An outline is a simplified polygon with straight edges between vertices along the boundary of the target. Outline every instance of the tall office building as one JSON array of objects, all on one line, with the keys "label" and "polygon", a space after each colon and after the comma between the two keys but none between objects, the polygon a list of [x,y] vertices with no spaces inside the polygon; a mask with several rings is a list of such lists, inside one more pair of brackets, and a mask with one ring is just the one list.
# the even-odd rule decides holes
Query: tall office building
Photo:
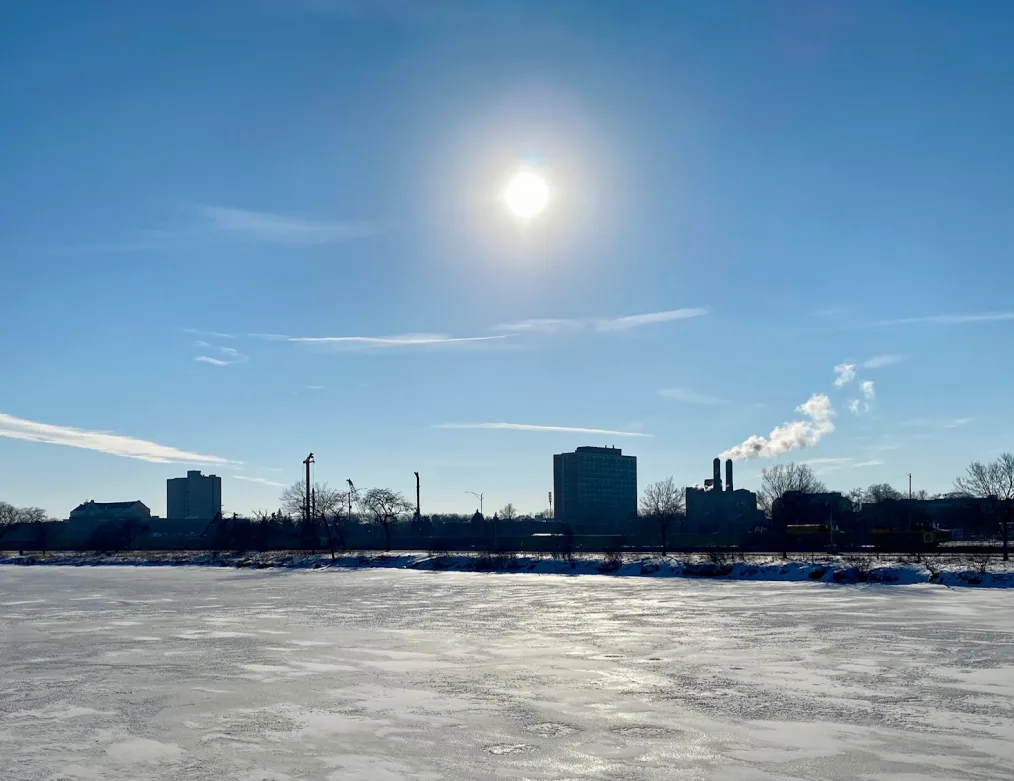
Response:
[{"label": "tall office building", "polygon": [[623,455],[621,449],[605,447],[579,447],[573,452],[554,455],[554,481],[555,519],[562,522],[582,525],[630,520],[637,516],[637,474],[636,457]]},{"label": "tall office building", "polygon": [[214,475],[203,476],[199,470],[188,471],[186,478],[176,478],[167,480],[167,520],[184,519],[211,519],[221,512],[222,503],[221,496],[221,478]]}]

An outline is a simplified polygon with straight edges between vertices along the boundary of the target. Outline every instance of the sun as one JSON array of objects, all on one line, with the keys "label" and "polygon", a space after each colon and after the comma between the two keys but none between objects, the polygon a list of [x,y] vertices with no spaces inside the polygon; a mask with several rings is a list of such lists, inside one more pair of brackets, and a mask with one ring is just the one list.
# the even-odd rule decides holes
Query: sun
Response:
[{"label": "sun", "polygon": [[529,170],[522,170],[515,174],[508,183],[503,193],[503,199],[507,207],[519,219],[528,220],[533,218],[545,210],[550,198],[550,191],[547,181],[539,174]]}]

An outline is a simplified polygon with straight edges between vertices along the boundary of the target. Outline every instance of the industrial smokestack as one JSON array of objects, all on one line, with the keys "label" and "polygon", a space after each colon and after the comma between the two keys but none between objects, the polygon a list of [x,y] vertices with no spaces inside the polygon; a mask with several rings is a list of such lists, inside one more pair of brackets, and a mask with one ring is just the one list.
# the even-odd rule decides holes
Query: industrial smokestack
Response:
[{"label": "industrial smokestack", "polygon": [[734,490],[733,479],[733,463],[732,459],[727,459],[725,464],[726,476],[726,491],[731,492]]},{"label": "industrial smokestack", "polygon": [[721,464],[721,459],[716,457],[713,461],[713,490],[718,491],[722,491]]}]

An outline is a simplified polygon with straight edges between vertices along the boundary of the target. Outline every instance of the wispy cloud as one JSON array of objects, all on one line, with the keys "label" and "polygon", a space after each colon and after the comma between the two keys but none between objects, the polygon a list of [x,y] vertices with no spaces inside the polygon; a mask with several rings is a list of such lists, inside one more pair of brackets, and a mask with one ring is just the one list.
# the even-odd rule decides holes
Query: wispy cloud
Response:
[{"label": "wispy cloud", "polygon": [[185,328],[181,329],[185,333],[196,336],[200,336],[209,338],[228,339],[235,339],[234,335],[229,333],[210,331],[205,331],[193,328]]},{"label": "wispy cloud", "polygon": [[816,466],[827,466],[846,465],[854,460],[850,457],[825,457],[821,458],[806,459],[800,462],[807,465]]},{"label": "wispy cloud", "polygon": [[490,336],[464,337],[454,337],[442,334],[404,334],[387,337],[343,336],[309,337],[286,337],[285,340],[292,343],[340,346],[381,347],[416,346],[442,344],[497,341],[511,338],[509,334]]},{"label": "wispy cloud", "polygon": [[572,332],[581,330],[590,322],[578,319],[550,318],[532,318],[516,322],[498,325],[492,330],[499,331],[506,331],[522,333],[545,333],[550,334]]},{"label": "wispy cloud", "polygon": [[918,418],[905,421],[900,425],[908,427],[925,428],[958,428],[973,422],[974,418],[968,417],[959,417],[959,418],[939,420],[935,420],[927,418]]},{"label": "wispy cloud", "polygon": [[32,421],[0,413],[0,437],[79,448],[156,463],[176,463],[222,465],[236,463],[224,458],[186,451],[133,437],[98,431],[93,431]]},{"label": "wispy cloud", "polygon": [[325,386],[319,385],[305,385],[303,389],[316,391],[323,390]]},{"label": "wispy cloud", "polygon": [[348,241],[373,235],[384,230],[379,223],[367,222],[322,221],[284,215],[275,213],[209,205],[201,205],[199,210],[213,230],[237,239],[278,243],[314,245]]},{"label": "wispy cloud", "polygon": [[482,422],[478,423],[450,423],[436,424],[432,428],[445,429],[474,429],[507,430],[538,432],[552,432],[606,435],[624,437],[651,437],[652,435],[639,432],[592,428],[564,426],[527,424],[500,422]]},{"label": "wispy cloud", "polygon": [[870,325],[876,326],[886,326],[916,324],[959,325],[976,323],[1014,320],[1014,312],[1001,312],[997,313],[966,314],[958,315],[939,315],[905,318],[876,321]]},{"label": "wispy cloud", "polygon": [[704,307],[671,310],[610,318],[534,318],[496,326],[493,330],[520,333],[545,333],[549,334],[575,332],[590,329],[601,332],[624,331],[655,324],[698,317],[709,314],[710,310]]},{"label": "wispy cloud", "polygon": [[875,386],[873,381],[867,380],[859,382],[859,390],[862,395],[862,399],[853,399],[848,402],[848,409],[853,415],[858,415],[870,412],[872,410],[875,398]]},{"label": "wispy cloud", "polygon": [[833,383],[835,387],[841,387],[852,382],[855,378],[856,374],[856,369],[855,364],[849,363],[842,363],[833,367],[835,378]]},{"label": "wispy cloud", "polygon": [[671,321],[699,317],[709,314],[709,308],[686,308],[659,312],[620,317],[609,319],[602,319],[595,321],[595,328],[599,331],[619,331]]},{"label": "wispy cloud", "polygon": [[194,358],[195,361],[222,367],[243,363],[249,360],[247,356],[234,348],[214,345],[204,341],[197,341],[196,346],[204,350],[216,353],[218,357],[214,357],[210,355],[204,354],[199,355]]},{"label": "wispy cloud", "polygon": [[863,367],[867,369],[876,369],[892,365],[900,362],[904,360],[904,356],[898,355],[878,355],[867,360],[863,363]]},{"label": "wispy cloud", "polygon": [[681,388],[675,388],[673,389],[663,389],[658,391],[658,395],[662,397],[689,404],[708,405],[718,405],[727,403],[727,400]]},{"label": "wispy cloud", "polygon": [[276,481],[272,481],[264,478],[240,475],[231,475],[232,479],[261,484],[274,487],[285,487],[285,484]]},{"label": "wispy cloud", "polygon": [[801,462],[812,467],[816,473],[821,474],[847,469],[863,468],[881,465],[885,462],[875,459],[870,459],[862,461],[856,461],[851,457],[825,457],[805,460]]},{"label": "wispy cloud", "polygon": [[832,419],[835,413],[829,397],[823,394],[815,394],[795,409],[807,419],[783,423],[771,431],[768,437],[753,435],[740,444],[731,448],[720,455],[722,459],[747,460],[762,458],[774,458],[796,449],[802,449],[814,446],[826,435],[836,430]]},{"label": "wispy cloud", "polygon": [[193,208],[189,221],[166,228],[135,231],[134,235],[126,239],[81,245],[54,248],[57,252],[120,253],[172,250],[195,244],[223,244],[245,242],[311,246],[345,242],[368,237],[386,231],[386,226],[380,222],[323,220],[224,206],[201,204]]}]

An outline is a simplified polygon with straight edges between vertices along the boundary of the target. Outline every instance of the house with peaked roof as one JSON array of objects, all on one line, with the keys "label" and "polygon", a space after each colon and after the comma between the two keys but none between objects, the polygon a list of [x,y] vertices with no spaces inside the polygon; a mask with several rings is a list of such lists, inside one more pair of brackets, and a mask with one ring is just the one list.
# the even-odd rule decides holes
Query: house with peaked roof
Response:
[{"label": "house with peaked roof", "polygon": [[113,521],[149,521],[151,517],[151,510],[140,500],[119,502],[98,502],[91,500],[75,507],[69,514],[69,520],[73,522],[87,522],[91,523]]}]

